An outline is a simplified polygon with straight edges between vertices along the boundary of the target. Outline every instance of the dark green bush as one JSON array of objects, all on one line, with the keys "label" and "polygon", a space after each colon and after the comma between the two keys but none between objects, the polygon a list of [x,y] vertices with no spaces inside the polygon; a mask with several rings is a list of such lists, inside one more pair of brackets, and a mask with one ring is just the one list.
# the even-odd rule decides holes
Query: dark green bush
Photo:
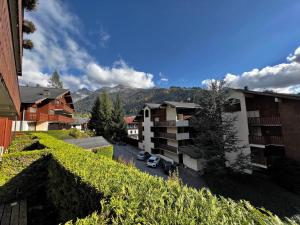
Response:
[{"label": "dark green bush", "polygon": [[95,149],[92,150],[92,152],[93,152],[100,155],[104,156],[110,159],[114,158],[113,157],[113,146],[111,145],[107,146],[105,146]]},{"label": "dark green bush", "polygon": [[289,190],[296,193],[300,194],[300,163],[286,158],[282,158],[275,161],[269,171],[272,178],[275,182]]}]

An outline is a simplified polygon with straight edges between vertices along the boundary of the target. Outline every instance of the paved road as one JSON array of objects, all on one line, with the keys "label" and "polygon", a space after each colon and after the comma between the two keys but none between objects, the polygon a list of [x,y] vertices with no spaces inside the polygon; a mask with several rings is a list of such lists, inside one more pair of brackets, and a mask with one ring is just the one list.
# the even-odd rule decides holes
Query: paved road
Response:
[{"label": "paved road", "polygon": [[[137,168],[144,172],[146,172],[152,175],[161,177],[165,179],[169,178],[168,177],[163,171],[161,168],[155,168],[147,167],[145,161],[136,160],[136,156],[137,154],[140,150],[137,148],[133,146],[129,145],[124,146],[114,145],[114,159],[118,159],[116,158],[121,157],[126,161],[130,161],[132,160]],[[197,188],[198,189],[203,187],[206,186],[204,181],[202,177],[196,177],[190,174],[188,170],[184,168],[180,168],[179,173],[179,175],[183,182],[185,184],[188,186]]]}]

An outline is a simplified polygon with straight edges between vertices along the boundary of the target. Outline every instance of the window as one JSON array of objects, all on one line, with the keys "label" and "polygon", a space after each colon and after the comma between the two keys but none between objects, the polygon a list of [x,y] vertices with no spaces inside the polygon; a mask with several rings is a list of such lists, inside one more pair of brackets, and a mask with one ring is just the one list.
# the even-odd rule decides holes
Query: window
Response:
[{"label": "window", "polygon": [[30,113],[36,113],[37,109],[37,108],[30,107],[29,110]]},{"label": "window", "polygon": [[229,99],[224,106],[224,111],[227,112],[236,112],[241,111],[241,106],[240,101],[239,99],[235,99],[231,98],[233,99]]},{"label": "window", "polygon": [[149,110],[147,108],[145,111],[145,117],[149,117]]}]

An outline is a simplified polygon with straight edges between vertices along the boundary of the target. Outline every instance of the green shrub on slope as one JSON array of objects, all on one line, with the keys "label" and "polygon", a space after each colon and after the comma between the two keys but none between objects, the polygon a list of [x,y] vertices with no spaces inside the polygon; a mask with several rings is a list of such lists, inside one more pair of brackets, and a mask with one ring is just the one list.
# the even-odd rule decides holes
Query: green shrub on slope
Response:
[{"label": "green shrub on slope", "polygon": [[111,145],[107,146],[105,146],[95,149],[92,150],[92,152],[93,152],[100,155],[104,156],[110,159],[114,158],[113,157],[113,146]]},{"label": "green shrub on slope", "polygon": [[[59,141],[52,137],[42,133],[38,135],[41,143],[50,148],[53,149],[52,154],[53,159],[59,165],[74,175],[74,178],[81,177],[79,182],[92,187],[100,193],[103,197],[101,201],[101,211],[96,220],[96,214],[92,214],[85,218],[79,220],[74,224],[93,224],[98,223],[121,224],[220,224],[284,224],[281,220],[267,211],[260,209],[256,209],[247,202],[243,201],[236,202],[232,200],[223,198],[218,198],[210,193],[209,190],[203,189],[201,191],[183,186],[175,179],[169,179],[167,182],[162,179],[141,172],[135,168],[118,163],[103,156],[84,151],[78,147]],[[63,209],[59,212],[63,217],[69,213],[67,209]],[[58,197],[56,206],[60,205],[59,201],[67,201]],[[286,221],[285,224],[292,224],[292,221]]]}]

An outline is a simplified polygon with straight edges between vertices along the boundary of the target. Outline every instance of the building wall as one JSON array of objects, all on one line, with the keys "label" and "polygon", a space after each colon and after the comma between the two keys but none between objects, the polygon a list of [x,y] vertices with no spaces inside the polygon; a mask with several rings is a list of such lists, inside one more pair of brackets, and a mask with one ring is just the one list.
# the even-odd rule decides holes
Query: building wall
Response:
[{"label": "building wall", "polygon": [[296,160],[300,162],[300,101],[283,99],[282,102],[279,103],[279,107],[280,117],[282,125],[282,132],[284,140],[285,148],[285,153],[288,158]]},{"label": "building wall", "polygon": [[48,124],[50,123],[46,122],[37,122],[36,125],[36,131],[48,131]]},{"label": "building wall", "polygon": [[3,147],[4,147],[5,150],[9,145],[11,141],[12,135],[12,131],[11,133],[12,127],[12,121],[7,118],[0,118],[0,148]]},{"label": "building wall", "polygon": [[173,120],[177,120],[177,115],[176,108],[168,107],[166,109],[166,120],[169,121]]},{"label": "building wall", "polygon": [[[151,120],[151,109],[149,107],[145,107],[144,110],[144,123],[143,121],[144,130],[142,131],[144,138],[143,142],[144,150],[150,153],[151,153],[151,149],[154,148],[154,144],[151,141],[151,137],[154,137],[153,132],[151,132],[151,127],[153,126],[153,122]],[[149,110],[149,117],[145,117],[146,110]]]},{"label": "building wall", "polygon": [[183,154],[183,164],[187,167],[195,171],[200,171],[204,169],[204,160],[202,159],[196,159],[192,158],[189,156],[185,154]]},{"label": "building wall", "polygon": [[[240,92],[233,91],[230,96],[230,98],[239,99],[241,107],[241,111],[230,113],[224,113],[224,116],[232,116],[236,118],[236,121],[234,122],[234,126],[237,132],[237,137],[240,142],[239,143],[240,146],[246,146],[243,150],[243,154],[248,155],[252,154],[249,145],[249,134],[248,121],[246,104],[246,100],[244,94]],[[239,152],[234,152],[230,153],[226,153],[226,156],[229,162],[228,166],[236,161],[238,156]],[[251,170],[247,172],[251,173]]]},{"label": "building wall", "polygon": [[[16,112],[19,112],[20,106],[20,99],[18,81],[18,67],[17,69],[14,53],[14,47],[18,46],[14,46],[12,38],[12,31],[10,17],[8,1],[4,0],[0,2],[0,43],[0,74],[4,81],[7,90],[15,108]],[[22,14],[20,10],[17,14],[20,18],[21,16],[20,21],[22,21]],[[19,26],[20,30],[20,35],[22,35],[21,30],[21,26]],[[21,1],[19,1],[19,7],[21,7]],[[21,53],[19,52],[17,57],[20,57]]]}]

